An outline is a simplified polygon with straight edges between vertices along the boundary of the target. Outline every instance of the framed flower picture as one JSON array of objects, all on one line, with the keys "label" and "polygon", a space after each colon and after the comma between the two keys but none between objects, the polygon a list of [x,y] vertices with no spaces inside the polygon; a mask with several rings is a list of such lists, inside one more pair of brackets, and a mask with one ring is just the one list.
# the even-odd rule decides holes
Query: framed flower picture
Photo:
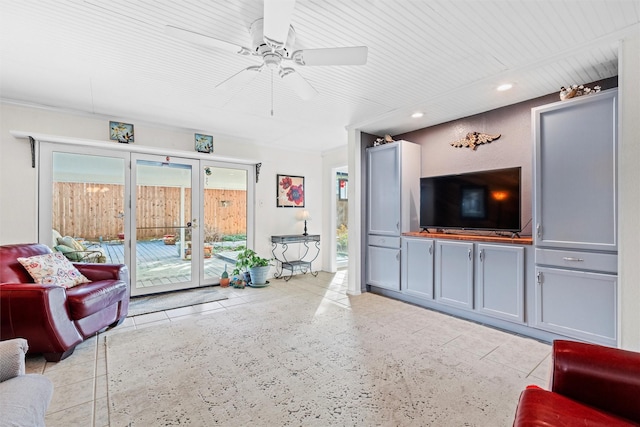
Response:
[{"label": "framed flower picture", "polygon": [[213,153],[213,136],[209,135],[205,135],[196,133],[195,136],[195,148],[197,152],[208,153]]},{"label": "framed flower picture", "polygon": [[110,121],[109,123],[110,133],[110,140],[114,140],[123,143],[134,143],[134,129],[133,124],[129,124],[125,123]]},{"label": "framed flower picture", "polygon": [[298,207],[302,208],[305,206],[304,177],[300,176],[283,175],[277,174],[277,207]]}]

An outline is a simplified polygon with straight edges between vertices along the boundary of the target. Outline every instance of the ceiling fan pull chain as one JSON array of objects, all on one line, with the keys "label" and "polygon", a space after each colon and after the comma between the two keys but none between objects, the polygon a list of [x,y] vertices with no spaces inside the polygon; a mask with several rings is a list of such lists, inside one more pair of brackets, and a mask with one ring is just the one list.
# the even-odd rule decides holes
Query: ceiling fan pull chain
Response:
[{"label": "ceiling fan pull chain", "polygon": [[271,69],[271,115],[273,118],[273,107],[274,103],[273,98],[274,95],[273,90],[273,69]]}]

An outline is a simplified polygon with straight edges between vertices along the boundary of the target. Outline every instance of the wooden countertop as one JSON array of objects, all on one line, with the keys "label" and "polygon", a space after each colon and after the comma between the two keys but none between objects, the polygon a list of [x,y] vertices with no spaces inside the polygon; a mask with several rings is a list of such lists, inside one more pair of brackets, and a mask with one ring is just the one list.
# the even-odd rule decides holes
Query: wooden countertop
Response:
[{"label": "wooden countertop", "polygon": [[505,243],[527,245],[533,245],[533,240],[531,236],[519,237],[495,236],[482,235],[458,233],[450,232],[452,233],[437,233],[420,231],[422,232],[411,232],[403,233],[402,236],[413,237],[455,240],[488,242],[493,243]]}]

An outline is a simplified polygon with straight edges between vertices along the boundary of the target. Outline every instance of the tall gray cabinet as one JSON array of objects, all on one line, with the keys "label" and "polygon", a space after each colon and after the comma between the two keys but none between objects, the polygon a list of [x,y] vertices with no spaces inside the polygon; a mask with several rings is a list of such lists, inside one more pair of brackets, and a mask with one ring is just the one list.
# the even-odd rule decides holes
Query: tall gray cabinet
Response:
[{"label": "tall gray cabinet", "polygon": [[366,205],[367,229],[366,284],[393,290],[400,290],[401,240],[401,233],[419,230],[420,179],[421,173],[420,145],[402,140],[367,149],[367,201]]},{"label": "tall gray cabinet", "polygon": [[535,327],[579,339],[616,346],[617,339],[617,89],[593,95],[587,95],[570,100],[546,105],[532,110],[535,151],[534,205],[536,281],[535,306]]}]

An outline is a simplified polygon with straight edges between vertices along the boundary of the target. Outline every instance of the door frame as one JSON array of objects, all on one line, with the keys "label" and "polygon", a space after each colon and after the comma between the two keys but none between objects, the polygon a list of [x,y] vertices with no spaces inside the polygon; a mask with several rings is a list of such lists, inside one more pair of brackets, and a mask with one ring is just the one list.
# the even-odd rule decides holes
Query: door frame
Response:
[{"label": "door frame", "polygon": [[[16,138],[31,138],[35,141],[33,148],[37,161],[37,172],[38,194],[35,202],[38,212],[36,225],[38,242],[51,246],[52,230],[52,220],[51,216],[52,206],[51,190],[52,182],[52,161],[43,157],[49,153],[56,151],[74,154],[85,154],[121,158],[125,159],[125,204],[124,230],[129,231],[131,227],[131,212],[130,203],[126,202],[131,200],[131,157],[132,153],[147,154],[152,154],[199,160],[201,171],[204,164],[219,167],[237,167],[247,170],[247,247],[253,247],[255,240],[255,212],[256,168],[261,162],[251,159],[227,158],[209,154],[193,153],[186,151],[145,146],[138,146],[127,144],[107,144],[102,141],[47,135],[12,132]],[[126,234],[124,250],[124,262],[131,271],[131,260],[130,237]],[[211,281],[204,283],[201,278],[200,286],[207,286],[216,283]],[[203,174],[199,172],[200,180],[204,180]],[[202,271],[202,264],[197,268]]]}]

